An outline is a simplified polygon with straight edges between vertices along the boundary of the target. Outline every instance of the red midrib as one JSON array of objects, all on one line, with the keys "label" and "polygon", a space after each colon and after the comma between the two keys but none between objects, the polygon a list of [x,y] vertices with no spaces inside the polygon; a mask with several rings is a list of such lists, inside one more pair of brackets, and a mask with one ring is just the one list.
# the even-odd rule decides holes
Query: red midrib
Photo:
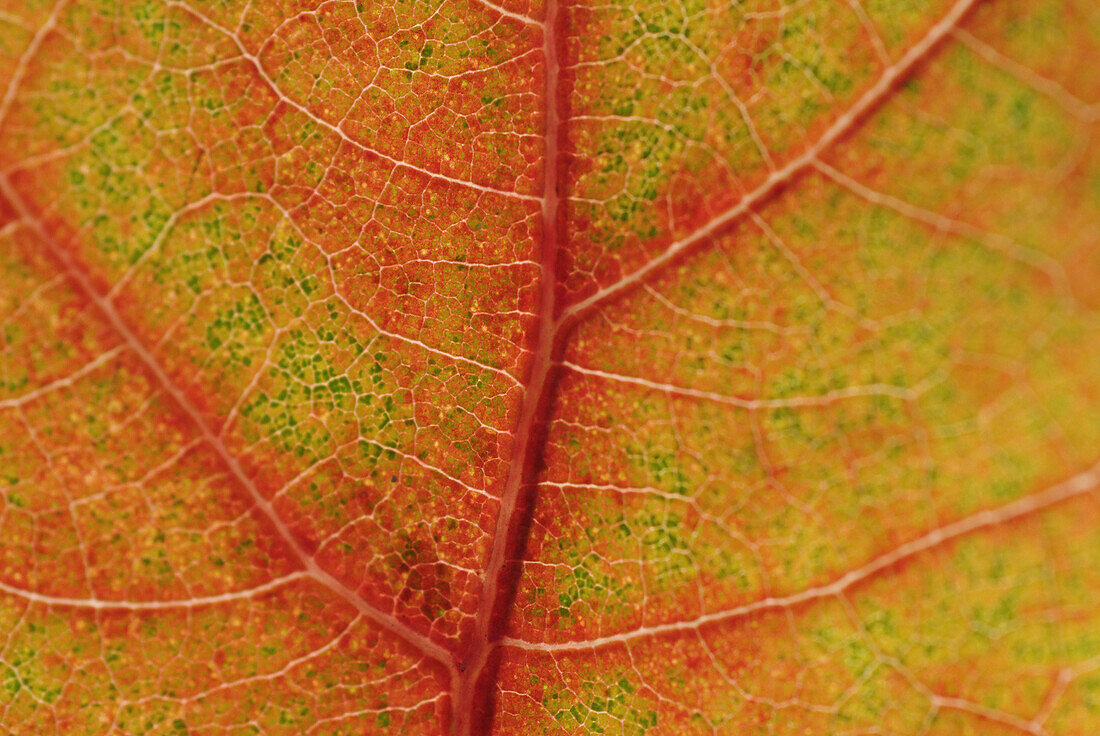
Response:
[{"label": "red midrib", "polygon": [[541,445],[542,430],[552,394],[551,371],[561,344],[557,337],[563,334],[556,320],[557,262],[561,240],[560,219],[560,147],[565,131],[561,111],[559,83],[561,67],[560,11],[559,0],[547,0],[543,24],[543,40],[545,112],[539,304],[536,343],[516,431],[509,471],[500,503],[490,556],[485,570],[480,600],[469,644],[456,665],[459,671],[453,694],[453,732],[461,736],[471,736],[488,730],[491,719],[492,690],[495,684],[495,664],[490,660],[495,644],[503,634],[517,585],[518,571],[510,567],[509,552],[519,550],[526,536],[524,527],[535,491],[534,477]]}]

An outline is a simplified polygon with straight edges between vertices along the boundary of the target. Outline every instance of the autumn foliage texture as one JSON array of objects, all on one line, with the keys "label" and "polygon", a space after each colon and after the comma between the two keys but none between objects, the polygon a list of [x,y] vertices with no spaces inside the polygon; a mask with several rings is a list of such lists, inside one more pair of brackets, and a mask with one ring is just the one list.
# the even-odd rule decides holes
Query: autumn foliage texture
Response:
[{"label": "autumn foliage texture", "polygon": [[1100,8],[1094,0],[62,0],[0,0],[0,733],[24,736],[317,734],[983,735],[1092,736],[1100,732]]}]

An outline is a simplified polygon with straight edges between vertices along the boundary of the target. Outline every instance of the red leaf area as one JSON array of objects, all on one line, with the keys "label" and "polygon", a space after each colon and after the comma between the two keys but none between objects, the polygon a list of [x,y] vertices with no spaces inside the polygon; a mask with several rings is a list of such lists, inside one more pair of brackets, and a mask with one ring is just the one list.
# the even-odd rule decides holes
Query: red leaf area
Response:
[{"label": "red leaf area", "polygon": [[21,734],[1093,734],[1100,730],[1100,242],[1098,8],[1086,0],[877,0],[722,3],[273,0],[38,0],[0,5],[0,711],[0,731]]}]

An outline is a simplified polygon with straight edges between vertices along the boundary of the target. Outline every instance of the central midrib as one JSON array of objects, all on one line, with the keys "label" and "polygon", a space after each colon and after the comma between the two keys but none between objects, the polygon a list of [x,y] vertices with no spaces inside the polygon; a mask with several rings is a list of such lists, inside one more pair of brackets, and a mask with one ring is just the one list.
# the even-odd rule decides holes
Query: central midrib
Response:
[{"label": "central midrib", "polygon": [[552,394],[551,372],[563,333],[556,319],[557,262],[561,239],[559,175],[561,170],[560,149],[566,122],[561,114],[560,91],[561,50],[559,0],[547,0],[542,28],[543,40],[545,119],[543,128],[544,148],[541,201],[540,278],[535,348],[514,436],[515,440],[500,504],[489,559],[485,569],[479,605],[469,643],[456,661],[457,674],[453,692],[453,732],[461,736],[471,736],[489,727],[492,690],[497,676],[491,658],[496,641],[502,636],[517,585],[517,571],[510,568],[509,552],[521,548],[535,488],[533,475],[536,470],[544,421]]}]

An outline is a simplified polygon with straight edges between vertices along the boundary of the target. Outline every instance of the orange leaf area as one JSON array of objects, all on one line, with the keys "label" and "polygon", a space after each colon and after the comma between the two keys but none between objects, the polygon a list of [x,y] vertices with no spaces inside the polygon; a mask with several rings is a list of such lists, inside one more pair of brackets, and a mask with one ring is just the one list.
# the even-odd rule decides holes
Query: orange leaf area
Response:
[{"label": "orange leaf area", "polygon": [[613,1],[429,0],[420,4],[329,0],[0,0],[0,732],[23,736],[477,734],[1091,736],[1100,728],[1100,80],[1100,7],[1088,0]]}]

